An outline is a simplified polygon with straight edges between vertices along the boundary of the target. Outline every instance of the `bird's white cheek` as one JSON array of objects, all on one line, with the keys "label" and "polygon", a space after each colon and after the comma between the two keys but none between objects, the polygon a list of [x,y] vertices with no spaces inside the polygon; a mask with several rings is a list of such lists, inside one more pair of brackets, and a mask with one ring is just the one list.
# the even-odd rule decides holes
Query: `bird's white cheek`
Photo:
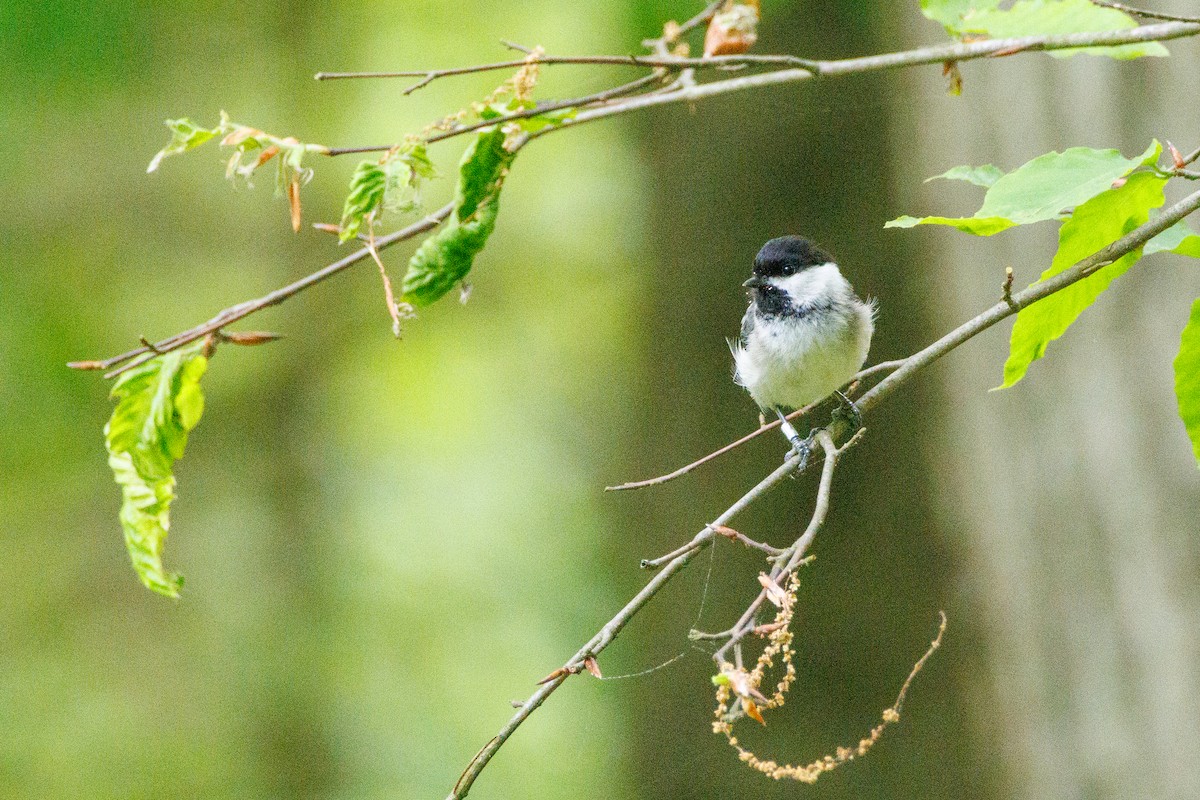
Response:
[{"label": "bird's white cheek", "polygon": [[774,284],[788,295],[794,304],[799,305],[811,304],[815,300],[832,295],[839,296],[848,289],[848,284],[833,262],[809,268],[790,276],[771,279]]}]

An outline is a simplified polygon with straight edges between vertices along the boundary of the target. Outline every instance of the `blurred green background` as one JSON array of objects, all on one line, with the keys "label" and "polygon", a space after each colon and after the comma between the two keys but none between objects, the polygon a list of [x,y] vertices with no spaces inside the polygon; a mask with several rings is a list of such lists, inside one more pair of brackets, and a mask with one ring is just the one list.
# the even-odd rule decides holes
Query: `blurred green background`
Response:
[{"label": "blurred green background", "polygon": [[[1055,240],[1051,227],[979,241],[951,232],[884,232],[882,222],[901,213],[973,211],[972,188],[920,183],[959,162],[1014,166],[1045,151],[1079,144],[1139,151],[1153,135],[1192,149],[1200,139],[1196,43],[1174,42],[1172,59],[1124,64],[1033,55],[964,65],[966,96],[949,98],[937,68],[850,77],[638,113],[543,139],[520,155],[506,189],[497,232],[474,270],[471,302],[442,301],[392,340],[376,269],[367,263],[244,324],[286,333],[281,344],[219,352],[206,379],[207,411],[182,463],[166,562],[189,579],[181,603],[144,591],[127,564],[100,430],[111,408],[98,375],[68,372],[65,361],[120,353],[143,334],[158,339],[312,271],[340,254],[331,236],[291,229],[267,177],[251,192],[229,186],[213,145],[144,174],[172,116],[214,123],[221,108],[243,123],[335,146],[388,143],[489,91],[501,74],[439,82],[406,98],[401,81],[313,83],[315,71],[449,66],[505,58],[501,37],[563,53],[631,53],[667,19],[691,16],[700,2],[79,3],[0,4],[3,269],[0,278],[0,797],[440,798],[522,699],[646,581],[636,562],[677,547],[780,461],[783,440],[760,441],[670,486],[620,496],[601,486],[665,472],[753,429],[758,413],[732,381],[724,337],[736,333],[752,254],[771,235],[805,232],[834,252],[860,291],[881,301],[873,361],[903,356],[995,301],[1006,264],[1028,283],[1047,265]],[[910,695],[903,720],[870,755],[806,789],[750,773],[710,729],[712,662],[685,641],[690,626],[725,629],[757,590],[758,560],[723,542],[666,591],[600,659],[608,676],[640,671],[686,651],[687,657],[639,679],[570,682],[516,734],[476,784],[472,797],[675,798],[819,796],[832,798],[1181,797],[1200,780],[1200,557],[1196,471],[1172,407],[1170,362],[1197,278],[1167,256],[1121,282],[1014,392],[996,393],[1006,335],[992,331],[932,369],[867,421],[869,435],[838,471],[835,506],[801,590],[796,685],[786,709],[742,740],[778,761],[808,761],[860,737],[878,718],[947,609],[952,630]],[[767,2],[759,51],[842,58],[941,41],[914,3]],[[809,477],[778,488],[736,523],[754,537],[784,544],[804,525],[814,485]],[[321,160],[304,196],[306,221],[335,221],[355,159]],[[545,70],[538,97],[580,95],[636,73],[563,67]],[[442,172],[452,174],[460,142],[435,150]],[[397,279],[410,248],[384,255]],[[446,179],[429,188],[431,208],[452,190]]]}]

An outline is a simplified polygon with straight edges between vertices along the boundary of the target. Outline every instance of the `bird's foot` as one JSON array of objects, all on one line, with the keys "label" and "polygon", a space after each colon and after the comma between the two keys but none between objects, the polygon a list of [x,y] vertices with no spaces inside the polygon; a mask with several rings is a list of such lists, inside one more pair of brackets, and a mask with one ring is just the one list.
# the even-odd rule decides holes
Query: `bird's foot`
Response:
[{"label": "bird's foot", "polygon": [[798,436],[794,439],[790,440],[792,445],[791,449],[784,453],[784,458],[785,461],[795,455],[799,457],[794,471],[798,474],[804,472],[815,440],[817,430],[813,430],[806,438],[802,439]]},{"label": "bird's foot", "polygon": [[781,409],[776,408],[775,411],[781,423],[781,429],[785,436],[792,445],[792,449],[784,454],[785,462],[793,453],[800,458],[796,470],[801,473],[805,469],[816,435],[816,430],[811,431],[807,438],[802,438],[787,418]]},{"label": "bird's foot", "polygon": [[832,411],[832,416],[836,419],[842,419],[848,422],[852,427],[852,432],[856,432],[863,427],[862,422],[862,415],[856,404],[840,391],[835,391],[836,395],[838,396],[842,404]]}]

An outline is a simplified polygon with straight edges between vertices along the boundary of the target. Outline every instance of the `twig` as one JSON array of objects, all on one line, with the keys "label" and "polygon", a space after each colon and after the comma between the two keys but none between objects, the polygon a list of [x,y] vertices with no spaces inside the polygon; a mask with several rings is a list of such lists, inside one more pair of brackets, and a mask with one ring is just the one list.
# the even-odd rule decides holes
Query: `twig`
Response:
[{"label": "twig", "polygon": [[938,610],[940,620],[937,632],[926,651],[914,665],[898,693],[897,697],[891,708],[898,714],[902,708],[907,693],[917,675],[921,671],[928,660],[941,645],[948,622],[946,615],[943,610]]},{"label": "twig", "polygon": [[[1167,209],[1159,216],[1135,229],[1111,244],[1052,278],[1029,287],[1013,296],[1016,307],[1023,308],[1045,298],[1090,275],[1147,242],[1200,207],[1200,191],[1196,191]],[[1017,312],[1002,301],[905,360],[903,365],[861,397],[855,404],[864,412],[876,406],[911,379],[914,374],[1001,320]],[[652,578],[645,587],[568,661],[565,669],[579,666],[588,655],[595,656],[612,642],[620,631],[672,578],[686,567],[704,545],[710,544],[715,533],[709,525],[694,538],[698,546],[681,548],[683,552]],[[471,762],[447,800],[461,800],[480,773],[504,742],[569,675],[569,670],[536,691],[500,732]],[[715,521],[712,525],[723,525],[795,470],[799,459],[793,455]],[[818,436],[826,455],[821,484],[833,478],[827,449],[836,439],[847,435],[851,423],[838,419]],[[792,547],[785,569],[797,562],[797,557],[811,540],[808,530]],[[852,439],[839,449],[851,446]]]},{"label": "twig", "polygon": [[1149,221],[1092,255],[1060,273],[1012,295],[1014,307],[1001,302],[973,318],[907,359],[904,365],[878,383],[857,400],[856,405],[864,414],[909,380],[914,373],[928,366],[941,357],[998,322],[1094,273],[1145,243],[1200,208],[1200,190],[1188,195]]},{"label": "twig", "polygon": [[[487,127],[504,124],[511,121],[533,117],[559,110],[587,107],[633,93],[640,89],[660,81],[661,77],[656,73],[648,75],[618,86],[581,97],[541,104],[534,108],[518,110],[505,115],[460,126],[430,136],[423,141],[430,144]],[[338,148],[331,148],[324,154],[332,157],[349,154],[386,151],[393,149],[394,145],[371,146]]]},{"label": "twig", "polygon": [[[713,460],[743,445],[765,433],[780,427],[781,422],[777,419],[738,439],[691,463],[666,474],[653,478],[605,487],[606,492],[638,489],[665,483],[680,477]],[[902,359],[879,363],[861,371],[850,381],[849,386],[880,372],[896,369],[904,363]],[[822,400],[786,415],[790,422],[806,415],[819,406]]]},{"label": "twig", "polygon": [[760,550],[773,558],[778,558],[782,556],[785,551],[764,543],[758,542],[735,530],[727,526],[719,525],[721,526],[713,526],[715,531],[720,535],[730,539],[741,543],[748,548]]},{"label": "twig", "polygon": [[[605,487],[605,492],[632,490],[665,483],[682,476],[769,431],[779,428],[782,422],[776,419],[739,439],[691,463],[664,475],[653,478]],[[814,410],[822,402],[819,401],[787,415],[789,421],[798,419]]]},{"label": "twig", "polygon": [[651,42],[662,41],[667,44],[673,44],[690,31],[710,21],[719,9],[726,4],[724,0],[716,0],[707,5],[704,9],[688,20],[678,25],[669,40],[664,29],[664,36],[657,40],[648,40]]},{"label": "twig", "polygon": [[751,54],[692,57],[668,55],[656,55],[644,56],[631,54],[627,55],[542,56],[533,60],[513,60],[441,69],[367,72],[319,72],[313,77],[319,81],[355,79],[382,79],[406,77],[419,77],[423,79],[406,88],[403,93],[409,94],[440,78],[517,68],[532,63],[543,65],[606,65],[661,68],[675,71],[685,69],[725,69],[752,66],[792,66],[816,72],[820,62],[786,54],[755,55]]},{"label": "twig", "polygon": [[402,322],[400,309],[396,301],[391,281],[380,256],[375,241],[372,221],[369,225],[367,248],[369,253],[379,269],[383,287],[388,314],[392,322],[393,333],[396,338],[401,338],[401,326]]},{"label": "twig", "polygon": [[[156,343],[132,350],[102,362],[105,369],[127,361],[123,366],[104,374],[106,378],[114,377],[145,362],[159,353],[175,350],[265,308],[275,305],[369,257],[371,249],[365,247],[301,279],[254,300],[247,301],[223,310],[208,321]],[[452,202],[419,221],[376,240],[375,249],[381,250],[391,245],[414,237],[437,226],[454,210]]]},{"label": "twig", "polygon": [[[707,527],[719,535],[740,542],[747,547],[760,550],[773,557],[778,557],[785,552],[764,543],[758,542],[725,525],[714,523]],[[654,570],[687,553],[704,546],[693,539],[684,545],[664,555],[654,559],[643,559],[640,563],[641,569]]]},{"label": "twig", "polygon": [[1136,8],[1110,0],[1089,0],[1095,5],[1125,12],[1134,15],[1154,19],[1185,22],[1200,22],[1200,17],[1192,17],[1175,15]]}]

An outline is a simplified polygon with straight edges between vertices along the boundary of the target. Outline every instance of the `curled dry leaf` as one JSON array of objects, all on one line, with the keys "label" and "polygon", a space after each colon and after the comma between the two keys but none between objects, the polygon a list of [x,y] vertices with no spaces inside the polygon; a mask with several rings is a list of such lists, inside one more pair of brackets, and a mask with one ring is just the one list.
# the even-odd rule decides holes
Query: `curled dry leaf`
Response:
[{"label": "curled dry leaf", "polygon": [[242,169],[247,173],[252,172],[270,160],[280,152],[279,146],[271,145],[262,150],[254,161],[252,166]]},{"label": "curled dry leaf", "polygon": [[537,685],[543,685],[566,676],[570,674],[570,670],[564,667],[560,667],[542,679],[537,682]]},{"label": "curled dry leaf", "polygon": [[1172,158],[1173,164],[1176,169],[1182,169],[1186,167],[1187,163],[1184,156],[1180,152],[1170,141],[1167,141],[1167,146]]},{"label": "curled dry leaf", "polygon": [[758,580],[765,590],[767,599],[774,605],[779,608],[783,608],[790,602],[787,593],[770,577],[766,573],[759,572]]},{"label": "curled dry leaf", "polygon": [[299,232],[301,225],[300,179],[300,175],[294,175],[288,183],[287,191],[291,214],[291,223],[294,232]]},{"label": "curled dry leaf", "polygon": [[206,359],[210,359],[214,354],[218,345],[222,338],[215,332],[210,332],[202,339],[202,354]]},{"label": "curled dry leaf", "polygon": [[949,78],[949,82],[947,92],[952,96],[961,96],[963,89],[963,77],[957,61],[950,60],[943,62],[943,75]]},{"label": "curled dry leaf", "polygon": [[728,666],[718,675],[718,682],[726,683],[735,695],[745,701],[767,702],[767,698],[754,686],[752,676],[744,669]]},{"label": "curled dry leaf", "polygon": [[603,677],[597,662],[594,656],[588,656],[583,660],[583,665],[592,676],[598,679]]},{"label": "curled dry leaf", "polygon": [[766,636],[787,626],[787,621],[780,621],[767,624],[759,625],[753,629],[753,634],[757,636]]},{"label": "curled dry leaf", "polygon": [[713,526],[713,531],[720,535],[735,541],[739,539],[740,535],[737,531],[727,526],[721,525]]},{"label": "curled dry leaf", "polygon": [[737,55],[747,53],[758,39],[756,31],[759,20],[758,2],[751,3],[732,3],[714,16],[706,32],[704,47],[704,56],[729,55]]},{"label": "curled dry leaf", "polygon": [[743,698],[742,703],[747,715],[761,724],[765,726],[766,722],[757,706],[753,701]]},{"label": "curled dry leaf", "polygon": [[243,332],[223,333],[222,337],[224,341],[239,345],[248,346],[253,346],[268,343],[276,340],[282,338],[282,334],[265,331],[247,331]]},{"label": "curled dry leaf", "polygon": [[265,136],[264,132],[260,130],[246,126],[239,126],[227,135],[221,141],[221,146],[235,146],[250,138],[257,138]]}]

